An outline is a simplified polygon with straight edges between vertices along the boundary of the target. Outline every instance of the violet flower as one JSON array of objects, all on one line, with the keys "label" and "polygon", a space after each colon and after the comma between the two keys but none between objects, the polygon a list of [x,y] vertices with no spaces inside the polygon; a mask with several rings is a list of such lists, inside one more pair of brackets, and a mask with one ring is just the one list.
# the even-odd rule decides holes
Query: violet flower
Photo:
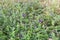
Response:
[{"label": "violet flower", "polygon": [[24,13],[21,15],[24,17],[26,17],[26,14]]},{"label": "violet flower", "polygon": [[41,19],[39,19],[39,22],[42,23],[44,21]]}]

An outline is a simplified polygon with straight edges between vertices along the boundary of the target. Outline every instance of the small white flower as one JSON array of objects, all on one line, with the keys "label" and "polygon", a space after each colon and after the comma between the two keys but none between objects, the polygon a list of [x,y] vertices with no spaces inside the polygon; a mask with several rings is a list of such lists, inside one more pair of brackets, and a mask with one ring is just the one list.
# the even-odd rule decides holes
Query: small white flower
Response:
[{"label": "small white flower", "polygon": [[52,40],[52,38],[47,39],[50,40]]}]

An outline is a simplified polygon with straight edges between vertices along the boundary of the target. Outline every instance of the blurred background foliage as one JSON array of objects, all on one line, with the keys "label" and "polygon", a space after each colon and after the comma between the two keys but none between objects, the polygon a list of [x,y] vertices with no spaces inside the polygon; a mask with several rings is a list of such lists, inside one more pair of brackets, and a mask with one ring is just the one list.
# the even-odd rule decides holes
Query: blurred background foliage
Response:
[{"label": "blurred background foliage", "polygon": [[29,1],[25,0],[21,0],[21,3],[20,0],[0,0],[0,40],[49,40],[50,37],[52,40],[60,40],[60,8],[59,4],[60,6],[59,2],[58,4],[59,0],[58,1],[56,0],[50,1],[52,0],[27,0]]}]

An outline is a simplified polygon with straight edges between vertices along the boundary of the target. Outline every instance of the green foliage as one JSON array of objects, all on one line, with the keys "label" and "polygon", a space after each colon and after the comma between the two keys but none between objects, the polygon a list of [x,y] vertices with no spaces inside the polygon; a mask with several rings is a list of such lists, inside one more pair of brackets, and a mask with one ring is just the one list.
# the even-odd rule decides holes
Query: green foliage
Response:
[{"label": "green foliage", "polygon": [[54,40],[58,40],[59,38],[60,32],[59,34],[60,30],[60,15],[55,14],[54,11],[53,12],[50,8],[48,11],[48,8],[44,7],[43,6],[38,3],[40,2],[23,3],[19,2],[21,3],[13,3],[15,4],[11,3],[5,3],[4,1],[4,3],[0,5],[0,40],[48,40],[48,38],[52,38]]}]

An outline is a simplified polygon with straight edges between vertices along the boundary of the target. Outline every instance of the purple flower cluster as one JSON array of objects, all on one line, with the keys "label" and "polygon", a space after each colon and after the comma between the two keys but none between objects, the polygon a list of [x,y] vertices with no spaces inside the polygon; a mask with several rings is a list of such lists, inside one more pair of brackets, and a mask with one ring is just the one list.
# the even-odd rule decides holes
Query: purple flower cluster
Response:
[{"label": "purple flower cluster", "polygon": [[42,23],[44,21],[41,19],[39,19],[39,22]]}]

